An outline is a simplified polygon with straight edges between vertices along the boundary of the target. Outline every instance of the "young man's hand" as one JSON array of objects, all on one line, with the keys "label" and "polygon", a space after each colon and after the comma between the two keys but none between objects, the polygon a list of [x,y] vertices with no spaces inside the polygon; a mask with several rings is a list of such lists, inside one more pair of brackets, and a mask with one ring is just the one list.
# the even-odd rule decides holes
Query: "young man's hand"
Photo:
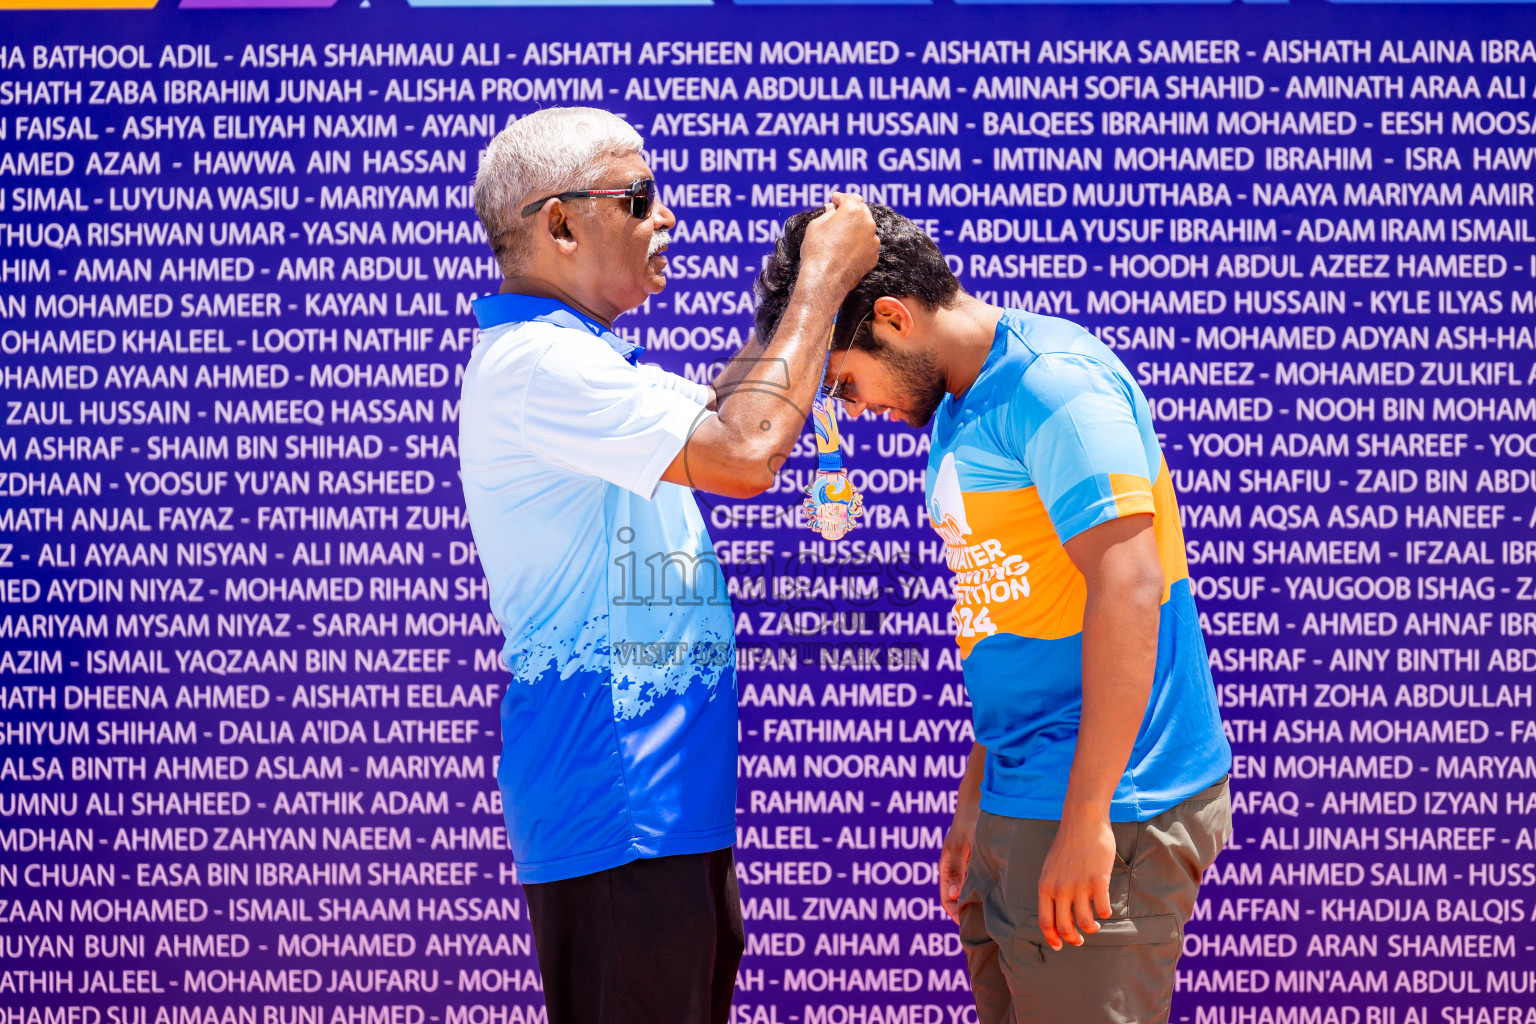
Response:
[{"label": "young man's hand", "polygon": [[1113,831],[1107,819],[1096,815],[1064,816],[1044,863],[1038,887],[1039,924],[1046,941],[1055,950],[1061,950],[1063,942],[1077,946],[1100,928],[1095,916],[1107,918],[1112,914],[1108,888],[1116,851]]},{"label": "young man's hand", "polygon": [[956,815],[945,837],[939,860],[940,903],[954,921],[959,922],[958,906],[960,893],[966,874],[973,844],[977,817],[974,808],[967,816],[962,808],[957,808]]}]

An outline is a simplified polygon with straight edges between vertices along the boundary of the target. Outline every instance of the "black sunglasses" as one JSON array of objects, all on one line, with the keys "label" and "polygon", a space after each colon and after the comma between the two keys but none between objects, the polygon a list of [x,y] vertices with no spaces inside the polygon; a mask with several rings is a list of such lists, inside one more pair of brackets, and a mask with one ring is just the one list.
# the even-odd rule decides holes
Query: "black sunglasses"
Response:
[{"label": "black sunglasses", "polygon": [[592,197],[605,198],[626,198],[630,200],[630,213],[634,217],[643,219],[649,215],[656,196],[656,184],[653,178],[643,178],[635,181],[624,189],[591,189],[565,192],[548,196],[529,204],[522,209],[521,216],[525,218],[537,212],[551,199],[566,199]]}]

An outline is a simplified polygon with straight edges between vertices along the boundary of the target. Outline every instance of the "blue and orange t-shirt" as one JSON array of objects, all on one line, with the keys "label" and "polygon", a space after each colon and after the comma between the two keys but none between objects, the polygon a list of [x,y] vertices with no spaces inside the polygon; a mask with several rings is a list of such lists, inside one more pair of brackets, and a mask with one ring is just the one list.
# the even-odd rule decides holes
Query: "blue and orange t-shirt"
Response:
[{"label": "blue and orange t-shirt", "polygon": [[947,396],[934,416],[925,488],[930,519],[944,541],[947,562],[956,575],[954,617],[977,739],[987,750],[981,807],[991,813],[1018,818],[1060,819],[1082,708],[1082,639],[1086,586],[1063,544],[1085,530],[1118,517],[1151,513],[1165,580],[1154,683],[1144,720],[1110,810],[1113,821],[1146,821],[1219,780],[1231,767],[1231,750],[1222,731],[1205,649],[1193,603],[1177,506],[1147,401],[1123,363],[1096,337],[1069,321],[1009,309],[999,323],[991,351],[977,379],[961,396]]}]

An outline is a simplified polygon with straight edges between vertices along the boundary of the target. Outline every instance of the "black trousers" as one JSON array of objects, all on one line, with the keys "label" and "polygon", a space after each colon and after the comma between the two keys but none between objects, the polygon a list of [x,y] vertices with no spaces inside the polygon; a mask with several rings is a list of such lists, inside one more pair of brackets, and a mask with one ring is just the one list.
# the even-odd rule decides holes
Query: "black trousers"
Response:
[{"label": "black trousers", "polygon": [[556,882],[523,885],[545,990],[549,1024],[727,1024],[736,973],[744,947],[744,933],[732,849],[715,852],[638,860],[613,869]]}]

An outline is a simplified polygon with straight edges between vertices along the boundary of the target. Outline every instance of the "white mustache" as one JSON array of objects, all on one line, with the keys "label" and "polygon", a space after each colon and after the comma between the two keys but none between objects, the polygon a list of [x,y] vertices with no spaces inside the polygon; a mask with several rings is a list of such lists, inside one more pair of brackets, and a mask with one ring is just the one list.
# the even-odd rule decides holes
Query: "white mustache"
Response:
[{"label": "white mustache", "polygon": [[648,258],[655,255],[663,248],[669,245],[671,238],[669,229],[663,229],[654,233],[650,242],[648,250]]}]

